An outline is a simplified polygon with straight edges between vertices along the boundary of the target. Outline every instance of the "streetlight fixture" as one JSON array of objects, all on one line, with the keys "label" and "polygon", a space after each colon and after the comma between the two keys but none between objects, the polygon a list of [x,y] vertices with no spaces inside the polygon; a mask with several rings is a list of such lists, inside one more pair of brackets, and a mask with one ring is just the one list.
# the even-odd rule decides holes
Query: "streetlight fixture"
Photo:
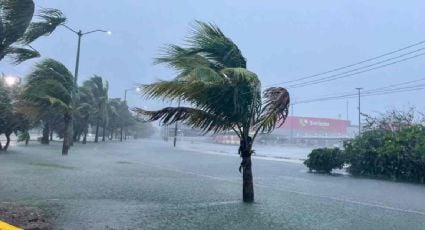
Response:
[{"label": "streetlight fixture", "polygon": [[94,30],[86,32],[82,32],[82,30],[77,31],[64,24],[61,25],[63,26],[78,36],[78,42],[77,49],[76,62],[74,78],[74,83],[76,87],[77,85],[78,80],[79,64],[80,59],[81,41],[82,37],[86,35],[94,33],[99,32],[105,33],[109,35],[112,35],[112,32],[107,30],[99,29]]},{"label": "streetlight fixture", "polygon": [[[141,90],[141,88],[139,87],[133,87],[131,88],[125,89],[124,92],[125,90],[124,97],[124,101],[127,105],[127,92],[130,91],[137,90],[135,91],[140,92]],[[124,140],[123,139],[123,125],[121,126],[120,135],[120,141]],[[125,134],[125,140],[126,138],[127,134],[126,136]]]},{"label": "streetlight fixture", "polygon": [[124,100],[126,103],[127,101],[127,92],[130,91],[136,90],[138,92],[142,91],[141,90],[141,88],[139,87],[133,87],[131,88],[125,89]]},{"label": "streetlight fixture", "polygon": [[[77,31],[73,29],[65,24],[62,24],[63,28],[64,27],[78,36],[78,41],[76,58],[76,62],[74,76],[74,88],[72,92],[72,102],[75,107],[75,96],[77,91],[78,83],[78,78],[79,66],[80,58],[81,44],[81,40],[84,35],[86,35],[98,32],[106,33],[111,36],[112,32],[110,31],[99,29],[94,30],[86,32],[82,32],[82,30]],[[73,138],[72,138],[74,130],[73,131],[74,118],[72,115],[71,121],[72,125],[71,126],[71,146],[73,143]]]},{"label": "streetlight fixture", "polygon": [[4,76],[3,74],[2,79],[3,81],[7,87],[12,87],[21,83],[21,78],[17,76],[8,75]]}]

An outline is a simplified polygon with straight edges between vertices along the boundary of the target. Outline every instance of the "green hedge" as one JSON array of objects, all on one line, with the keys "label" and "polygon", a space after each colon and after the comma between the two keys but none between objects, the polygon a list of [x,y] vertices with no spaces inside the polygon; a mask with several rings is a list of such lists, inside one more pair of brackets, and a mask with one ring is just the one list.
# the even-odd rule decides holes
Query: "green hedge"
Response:
[{"label": "green hedge", "polygon": [[348,171],[354,175],[374,176],[387,178],[395,180],[400,180],[413,181],[423,183],[425,182],[425,127],[421,125],[413,125],[396,131],[382,130],[373,130],[364,132],[361,136],[349,141],[344,144],[345,154],[347,157],[347,161],[350,165]]},{"label": "green hedge", "polygon": [[322,172],[329,172],[333,169],[337,168],[341,168],[344,163],[349,164],[348,171],[353,175],[366,176],[370,176],[389,179],[425,183],[425,127],[420,124],[414,124],[394,130],[379,128],[369,130],[362,133],[362,135],[344,143],[344,150],[334,149],[315,149],[309,154],[308,158],[304,163],[309,169]]},{"label": "green hedge", "polygon": [[329,173],[334,169],[338,168],[340,169],[343,167],[344,163],[344,158],[342,153],[340,149],[336,148],[330,149],[332,148],[322,148],[318,149],[315,149],[308,155],[308,159],[303,163],[312,171]]}]

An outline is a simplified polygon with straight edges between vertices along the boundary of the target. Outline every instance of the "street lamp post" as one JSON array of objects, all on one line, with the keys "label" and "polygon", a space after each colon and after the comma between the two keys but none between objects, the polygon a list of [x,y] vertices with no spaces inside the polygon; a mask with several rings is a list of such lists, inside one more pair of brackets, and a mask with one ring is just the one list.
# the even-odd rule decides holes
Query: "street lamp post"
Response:
[{"label": "street lamp post", "polygon": [[[75,69],[74,76],[74,88],[72,92],[72,103],[74,108],[75,106],[75,97],[77,92],[78,82],[79,64],[80,60],[81,42],[83,36],[86,35],[98,32],[108,33],[106,34],[110,35],[112,33],[109,31],[99,29],[86,32],[82,32],[82,30],[77,31],[68,26],[64,24],[61,25],[78,36],[78,41],[76,59]],[[71,145],[73,145],[73,138],[74,128],[73,130],[74,122],[74,118],[72,114],[71,118],[71,122],[70,135],[71,140],[70,141]]]},{"label": "street lamp post", "polygon": [[[138,87],[134,87],[130,88],[123,90],[125,91],[124,96],[124,101],[127,105],[127,92],[130,91],[135,90],[139,92],[140,90],[140,88]],[[123,139],[123,125],[121,126],[120,135],[120,140],[122,143]],[[125,140],[126,138],[127,134],[126,136],[125,134]]]},{"label": "street lamp post", "polygon": [[82,37],[86,35],[98,32],[106,33],[111,36],[112,32],[110,31],[99,29],[94,30],[86,32],[82,32],[82,30],[77,31],[64,24],[61,25],[63,26],[78,36],[78,43],[77,48],[76,61],[74,77],[74,84],[77,86],[78,81],[79,65],[80,58],[81,44]]}]

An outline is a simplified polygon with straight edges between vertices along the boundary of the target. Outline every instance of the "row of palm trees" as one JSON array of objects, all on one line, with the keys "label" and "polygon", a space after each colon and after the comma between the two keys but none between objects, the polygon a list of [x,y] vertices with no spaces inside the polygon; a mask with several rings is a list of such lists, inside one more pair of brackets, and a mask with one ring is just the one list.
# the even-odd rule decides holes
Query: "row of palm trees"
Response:
[{"label": "row of palm trees", "polygon": [[74,82],[72,74],[64,65],[53,59],[46,59],[36,65],[34,69],[27,78],[22,90],[21,97],[24,105],[19,108],[23,113],[33,121],[41,121],[43,128],[41,143],[48,144],[54,132],[63,139],[63,147],[62,152],[65,156],[73,142],[81,142],[86,145],[90,126],[94,131],[94,142],[98,143],[100,138],[104,141],[107,139],[113,139],[114,135],[121,134],[121,130],[134,125],[136,121],[135,117],[131,114],[125,101],[118,98],[108,98],[108,82],[96,75],[86,81],[79,87],[73,99]]},{"label": "row of palm trees", "polygon": [[[130,126],[134,127],[135,118],[130,114],[126,103],[117,98],[113,99],[108,99],[108,83],[98,76],[94,76],[80,87],[74,86],[74,78],[68,69],[61,63],[52,59],[46,59],[35,66],[34,70],[27,78],[26,84],[22,87],[9,88],[0,80],[0,134],[6,134],[7,141],[4,147],[0,144],[0,150],[8,149],[10,141],[10,134],[20,132],[19,138],[28,142],[29,138],[28,130],[33,127],[41,125],[43,129],[43,135],[40,142],[47,145],[55,133],[64,140],[62,153],[67,154],[72,143],[81,141],[85,145],[90,127],[95,130],[95,142],[98,142],[101,135],[103,141],[113,138],[114,134],[119,133],[122,141],[123,130]],[[59,26],[64,25],[67,19],[60,10],[47,8],[40,10],[36,15],[34,0],[0,0],[0,62],[7,58],[15,64],[40,56],[39,52],[31,46],[32,42],[43,36],[49,35]]]}]

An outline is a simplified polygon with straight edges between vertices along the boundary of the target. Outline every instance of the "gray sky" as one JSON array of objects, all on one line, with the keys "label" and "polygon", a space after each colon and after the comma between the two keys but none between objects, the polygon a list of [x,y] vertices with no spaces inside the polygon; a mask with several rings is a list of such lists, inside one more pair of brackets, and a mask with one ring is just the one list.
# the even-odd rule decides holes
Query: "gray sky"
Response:
[{"label": "gray sky", "polygon": [[[424,33],[425,23],[425,4],[422,0],[412,1],[367,0],[359,1],[345,0],[323,1],[293,1],[271,0],[267,1],[229,0],[202,1],[196,0],[157,0],[153,1],[131,0],[35,0],[37,6],[59,8],[67,15],[69,26],[85,31],[99,28],[113,31],[113,35],[93,34],[83,38],[80,72],[80,82],[95,74],[101,75],[110,82],[111,97],[123,97],[124,89],[131,87],[136,83],[149,83],[159,79],[169,79],[173,77],[172,71],[163,66],[155,66],[151,63],[165,44],[174,43],[181,44],[194,20],[198,20],[216,23],[225,33],[237,43],[248,61],[248,68],[258,74],[263,85],[267,85],[299,78],[363,60],[425,39]],[[290,90],[293,101],[323,96],[327,94],[353,92],[355,87],[370,89],[425,77],[424,65],[425,56],[382,69],[331,82]],[[57,59],[74,71],[77,37],[61,27],[51,37],[39,39],[34,45],[44,56]],[[423,96],[425,91],[417,91],[396,94],[363,98],[363,112],[371,113],[395,108],[406,109],[411,106],[423,111],[425,107]],[[319,102],[295,106],[295,115],[338,118],[346,118],[346,100]],[[12,74],[25,75],[30,71],[35,61],[30,61],[18,66],[10,65],[4,62],[0,64],[1,71]],[[164,104],[145,100],[133,93],[129,95],[129,106],[147,106],[155,109]],[[356,123],[357,99],[349,99],[349,117]]]}]

